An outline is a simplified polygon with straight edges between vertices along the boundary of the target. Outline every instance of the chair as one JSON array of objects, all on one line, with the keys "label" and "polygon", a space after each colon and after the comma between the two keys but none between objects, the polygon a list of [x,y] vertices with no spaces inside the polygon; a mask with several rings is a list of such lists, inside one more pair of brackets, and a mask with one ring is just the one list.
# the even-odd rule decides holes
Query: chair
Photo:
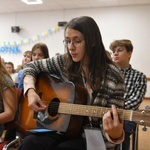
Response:
[{"label": "chair", "polygon": [[3,150],[4,145],[5,145],[10,141],[4,141],[0,143],[0,150]]},{"label": "chair", "polygon": [[131,136],[132,136],[132,150],[138,150],[138,134],[139,128],[137,124],[135,130]]},{"label": "chair", "polygon": [[[139,127],[138,124],[135,124],[134,130],[132,132],[130,136],[130,150],[138,150],[138,130],[139,130]],[[123,144],[120,144],[120,149],[119,150],[126,149],[126,147],[123,147]],[[124,144],[125,145],[125,143]],[[126,143],[127,144],[127,143]],[[117,149],[118,150],[118,149]]]},{"label": "chair", "polygon": [[[131,144],[130,148],[131,146],[130,150],[138,150],[138,126],[137,124],[135,130],[131,135],[131,140],[132,138],[131,143],[130,146]],[[116,146],[115,149],[116,150],[122,150],[122,144],[120,144]]]},{"label": "chair", "polygon": [[[4,142],[3,140],[0,144],[0,150],[2,150],[5,144],[6,145],[7,144],[16,138],[16,132],[15,119],[12,121],[8,122],[4,124],[5,128],[6,133],[5,131],[4,136]],[[18,88],[16,88],[18,98],[18,102],[20,98],[22,94],[22,93]]]}]

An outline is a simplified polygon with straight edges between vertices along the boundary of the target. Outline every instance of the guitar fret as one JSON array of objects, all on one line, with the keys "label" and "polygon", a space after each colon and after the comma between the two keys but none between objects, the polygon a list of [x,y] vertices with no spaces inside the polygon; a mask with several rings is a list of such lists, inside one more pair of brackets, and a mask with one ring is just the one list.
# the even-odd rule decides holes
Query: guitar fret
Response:
[{"label": "guitar fret", "polygon": [[103,109],[99,107],[95,106],[88,106],[88,109],[85,105],[73,104],[69,104],[61,103],[61,107],[59,107],[59,113],[61,113],[75,115],[89,116],[94,117],[102,117],[102,115]]},{"label": "guitar fret", "polygon": [[132,121],[133,113],[133,111],[131,111],[130,116],[130,121]]},{"label": "guitar fret", "polygon": [[[65,103],[60,103],[59,110],[58,108],[58,113],[74,115],[85,116],[96,117],[101,118],[104,114],[105,113],[110,110],[111,111],[112,111],[111,108],[101,107],[97,106],[85,105]],[[118,115],[121,121],[122,120],[127,120],[134,121],[139,124],[142,119],[140,121],[139,119],[138,116],[140,115],[141,117],[141,112],[131,110],[117,109]],[[138,120],[139,120],[139,122],[137,122]],[[144,114],[143,115],[144,117]]]}]

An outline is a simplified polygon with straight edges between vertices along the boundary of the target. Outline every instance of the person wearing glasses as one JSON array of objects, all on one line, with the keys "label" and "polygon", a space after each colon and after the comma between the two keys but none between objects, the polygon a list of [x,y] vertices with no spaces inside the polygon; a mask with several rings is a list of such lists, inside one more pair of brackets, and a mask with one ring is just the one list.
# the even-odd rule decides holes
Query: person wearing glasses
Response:
[{"label": "person wearing glasses", "polygon": [[[133,68],[132,67],[130,63],[131,55],[132,57],[133,47],[132,42],[128,39],[121,39],[119,40],[115,40],[110,44],[110,48],[112,51],[112,58],[113,60],[117,65],[120,69],[124,77],[124,81],[126,86],[126,91],[124,95],[125,101],[125,109],[132,110],[137,110],[141,103],[146,93],[147,85],[147,81],[146,76],[144,73],[137,70]],[[122,145],[122,149],[125,150],[129,150],[130,148],[130,135],[135,131],[136,127],[136,123],[129,121],[125,121],[125,139]]]},{"label": "person wearing glasses", "polygon": [[[99,28],[97,24],[93,18],[86,16],[82,16],[73,19],[66,25],[64,33],[64,40],[63,42],[67,53],[57,55],[51,58],[44,59],[29,63],[24,69],[24,96],[26,96],[28,100],[28,105],[34,112],[46,111],[47,107],[36,92],[36,88],[35,83],[38,80],[37,77],[41,72],[45,72],[56,76],[63,82],[71,82],[75,85],[79,85],[81,89],[85,90],[87,94],[86,95],[86,113],[89,105],[100,106],[105,110],[97,112],[101,117],[85,117],[80,127],[80,132],[76,136],[71,138],[66,136],[65,132],[59,132],[35,134],[31,134],[26,137],[25,138],[19,148],[19,150],[30,150],[34,149],[39,150],[44,150],[48,149],[55,150],[92,150],[101,149],[99,150],[109,149],[113,150],[117,144],[121,143],[124,139],[123,120],[120,120],[118,115],[117,108],[124,108],[124,99],[123,97],[125,89],[124,88],[124,81],[122,76],[118,68],[114,64],[108,57],[105,50]],[[76,126],[80,123],[77,119],[74,125]],[[64,122],[63,126],[68,126],[67,122]],[[96,109],[93,109],[93,113],[96,115]],[[52,94],[51,92],[47,94]],[[62,94],[65,95],[65,92]]]}]

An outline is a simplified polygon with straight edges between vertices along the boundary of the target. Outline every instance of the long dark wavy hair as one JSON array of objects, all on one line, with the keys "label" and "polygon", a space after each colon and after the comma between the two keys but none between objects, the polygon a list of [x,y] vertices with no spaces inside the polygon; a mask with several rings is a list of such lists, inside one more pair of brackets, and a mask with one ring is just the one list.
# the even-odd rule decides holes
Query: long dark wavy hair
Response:
[{"label": "long dark wavy hair", "polygon": [[[78,31],[82,33],[84,37],[85,43],[86,54],[89,58],[89,63],[88,67],[89,73],[87,79],[92,89],[95,91],[99,90],[102,84],[101,85],[103,78],[105,82],[105,76],[107,71],[108,63],[112,63],[112,62],[108,57],[106,54],[105,48],[103,43],[100,31],[98,26],[94,19],[90,17],[86,16],[81,16],[83,17],[78,17],[73,19],[68,23],[66,24],[64,33],[64,37],[65,37],[65,33],[67,28],[70,28]],[[69,80],[71,80],[78,83],[82,82],[82,71],[83,73],[82,66],[83,61],[79,62],[75,62],[73,61],[71,56],[69,53],[68,49],[66,49],[67,53],[67,63]]]}]

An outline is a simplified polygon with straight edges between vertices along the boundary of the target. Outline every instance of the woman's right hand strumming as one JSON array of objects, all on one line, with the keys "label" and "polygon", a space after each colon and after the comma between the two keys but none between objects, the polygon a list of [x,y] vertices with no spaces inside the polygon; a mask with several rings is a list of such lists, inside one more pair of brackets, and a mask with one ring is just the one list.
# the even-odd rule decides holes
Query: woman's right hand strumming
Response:
[{"label": "woman's right hand strumming", "polygon": [[46,108],[46,106],[42,101],[39,96],[35,91],[34,89],[29,89],[27,93],[28,101],[28,106],[32,109],[37,112],[43,110],[47,109]]}]

